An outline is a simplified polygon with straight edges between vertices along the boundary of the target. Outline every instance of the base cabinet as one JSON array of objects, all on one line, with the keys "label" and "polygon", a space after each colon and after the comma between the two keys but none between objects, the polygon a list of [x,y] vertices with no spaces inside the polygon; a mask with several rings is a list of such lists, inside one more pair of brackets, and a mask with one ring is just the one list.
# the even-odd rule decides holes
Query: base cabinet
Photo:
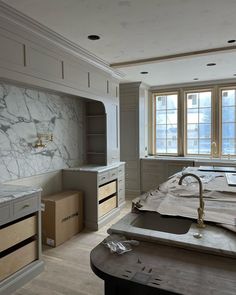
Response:
[{"label": "base cabinet", "polygon": [[0,220],[0,295],[7,295],[16,290],[43,270],[43,263],[41,259],[41,202],[40,193],[37,193],[17,198],[2,204],[0,202],[0,211],[6,210],[9,213]]},{"label": "base cabinet", "polygon": [[117,163],[116,165],[95,167],[86,166],[84,167],[67,169],[63,170],[63,189],[69,189],[82,190],[84,193],[84,213],[85,227],[93,230],[97,230],[110,221],[120,212],[120,208],[125,202],[125,187],[124,178],[125,168],[124,163]]},{"label": "base cabinet", "polygon": [[194,162],[190,160],[191,161],[183,160],[174,160],[154,159],[141,159],[141,191],[143,192],[147,192],[147,191],[155,188],[159,185],[164,182],[172,175],[178,172],[179,172],[185,167],[193,166]]}]

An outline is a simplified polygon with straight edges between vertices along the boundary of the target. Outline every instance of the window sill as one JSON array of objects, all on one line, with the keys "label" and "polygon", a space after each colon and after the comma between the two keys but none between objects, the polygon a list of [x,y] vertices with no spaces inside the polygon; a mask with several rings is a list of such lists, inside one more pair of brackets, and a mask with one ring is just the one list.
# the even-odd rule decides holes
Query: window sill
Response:
[{"label": "window sill", "polygon": [[187,161],[192,161],[197,163],[199,162],[212,163],[229,164],[236,164],[236,158],[228,159],[213,158],[205,157],[196,157],[185,156],[187,157],[179,156],[150,156],[152,155],[144,157],[141,159],[159,160],[168,160]]}]

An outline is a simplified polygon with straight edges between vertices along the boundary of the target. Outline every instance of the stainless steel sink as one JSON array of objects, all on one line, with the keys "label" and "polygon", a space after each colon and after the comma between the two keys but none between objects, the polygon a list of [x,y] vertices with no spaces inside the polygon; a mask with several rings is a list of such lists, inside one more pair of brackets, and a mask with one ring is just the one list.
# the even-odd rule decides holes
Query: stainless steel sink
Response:
[{"label": "stainless steel sink", "polygon": [[156,212],[143,212],[138,215],[138,217],[130,224],[133,226],[139,228],[152,230],[174,234],[179,234],[177,235],[186,234],[189,230],[191,226],[192,222],[193,221],[184,218],[172,217],[168,216],[164,216]]}]

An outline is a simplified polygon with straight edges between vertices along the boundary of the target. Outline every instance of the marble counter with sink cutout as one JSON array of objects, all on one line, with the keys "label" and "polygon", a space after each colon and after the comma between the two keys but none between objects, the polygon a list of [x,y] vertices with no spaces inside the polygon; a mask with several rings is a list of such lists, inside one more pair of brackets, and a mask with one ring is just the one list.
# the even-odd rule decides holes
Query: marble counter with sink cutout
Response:
[{"label": "marble counter with sink cutout", "polygon": [[[121,234],[125,236],[167,245],[203,252],[224,256],[236,257],[236,234],[226,229],[221,228],[216,226],[207,224],[206,228],[202,229],[198,228],[196,222],[193,221],[188,232],[184,234],[176,234],[141,228],[134,226],[135,221],[141,214],[145,214],[145,212],[139,213],[133,213],[129,213],[119,221],[108,229],[108,234]],[[198,239],[193,236],[196,232],[202,234],[202,238]]]}]

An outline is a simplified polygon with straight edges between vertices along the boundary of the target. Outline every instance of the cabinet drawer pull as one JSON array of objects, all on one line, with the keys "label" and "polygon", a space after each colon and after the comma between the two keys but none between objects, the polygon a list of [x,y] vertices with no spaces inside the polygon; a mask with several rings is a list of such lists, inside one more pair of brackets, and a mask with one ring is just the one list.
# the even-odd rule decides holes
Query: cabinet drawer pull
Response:
[{"label": "cabinet drawer pull", "polygon": [[26,204],[22,206],[22,209],[25,209],[30,207],[30,204]]},{"label": "cabinet drawer pull", "polygon": [[100,178],[103,180],[106,179],[105,175],[104,177]]},{"label": "cabinet drawer pull", "polygon": [[112,176],[115,176],[117,174],[113,173]]}]

